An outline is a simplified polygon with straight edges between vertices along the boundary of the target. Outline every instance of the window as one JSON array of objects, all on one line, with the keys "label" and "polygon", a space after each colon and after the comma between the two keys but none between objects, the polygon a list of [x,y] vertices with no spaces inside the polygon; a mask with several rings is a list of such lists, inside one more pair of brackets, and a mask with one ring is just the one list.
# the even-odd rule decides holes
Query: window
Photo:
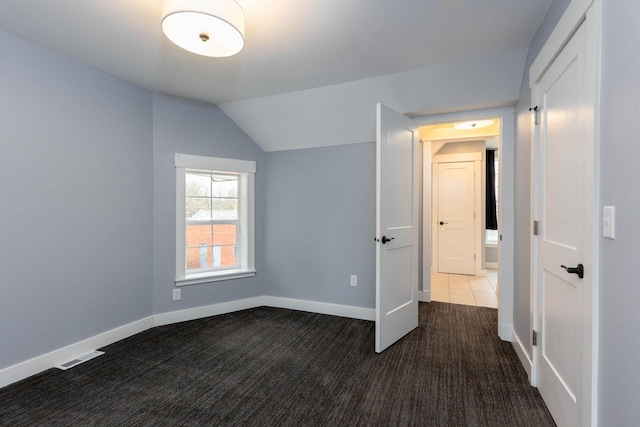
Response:
[{"label": "window", "polygon": [[[496,212],[499,212],[498,205],[499,207],[499,165],[498,161],[499,161],[498,151],[496,150],[494,158],[494,174],[495,192]],[[498,230],[486,230],[486,234],[485,245],[498,245]]]},{"label": "window", "polygon": [[255,162],[180,154],[175,155],[176,178],[176,285],[183,285],[254,276],[255,272],[254,259],[254,186]]}]

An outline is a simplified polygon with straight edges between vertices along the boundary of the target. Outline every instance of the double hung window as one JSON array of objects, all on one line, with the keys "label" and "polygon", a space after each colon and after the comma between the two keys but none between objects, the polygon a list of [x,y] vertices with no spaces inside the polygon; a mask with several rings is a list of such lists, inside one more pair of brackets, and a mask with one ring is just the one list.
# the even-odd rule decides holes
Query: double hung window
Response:
[{"label": "double hung window", "polygon": [[254,186],[255,162],[210,157],[176,154],[175,160],[176,172],[176,196],[177,201],[176,216],[176,285],[184,285],[251,276],[255,275],[254,258]]}]

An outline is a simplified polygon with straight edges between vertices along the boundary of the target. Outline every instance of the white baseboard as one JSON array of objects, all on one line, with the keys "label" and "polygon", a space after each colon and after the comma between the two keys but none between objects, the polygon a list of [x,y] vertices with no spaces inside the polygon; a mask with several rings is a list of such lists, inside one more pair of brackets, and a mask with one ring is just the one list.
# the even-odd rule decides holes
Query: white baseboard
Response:
[{"label": "white baseboard", "polygon": [[159,326],[182,322],[218,315],[258,307],[263,305],[263,297],[254,297],[245,299],[232,301],[209,305],[180,310],[158,314],[154,315],[154,326]]},{"label": "white baseboard", "polygon": [[264,296],[262,305],[270,307],[281,308],[304,311],[321,314],[325,314],[363,320],[375,321],[375,309],[335,304],[310,301],[268,296]]},{"label": "white baseboard", "polygon": [[203,318],[263,306],[296,310],[373,321],[375,320],[375,310],[367,308],[293,299],[265,296],[256,297],[187,309],[164,313],[154,315],[111,330],[23,362],[8,367],[0,370],[0,388],[61,364],[88,353],[154,327]]},{"label": "white baseboard", "polygon": [[499,325],[499,337],[504,341],[512,342],[513,340],[513,332],[514,328],[513,325],[509,324],[504,324],[504,323]]},{"label": "white baseboard", "polygon": [[422,291],[418,291],[418,300],[422,302],[431,302],[431,291],[429,290],[424,290]]},{"label": "white baseboard", "polygon": [[525,346],[516,333],[515,330],[512,330],[512,344],[521,362],[527,373],[528,378],[531,380],[532,365],[532,361]]},{"label": "white baseboard", "polygon": [[498,265],[500,265],[496,262],[485,262],[485,268],[498,269]]},{"label": "white baseboard", "polygon": [[0,388],[21,380],[90,352],[146,330],[153,327],[153,316],[151,316],[105,332],[45,354],[0,370]]}]

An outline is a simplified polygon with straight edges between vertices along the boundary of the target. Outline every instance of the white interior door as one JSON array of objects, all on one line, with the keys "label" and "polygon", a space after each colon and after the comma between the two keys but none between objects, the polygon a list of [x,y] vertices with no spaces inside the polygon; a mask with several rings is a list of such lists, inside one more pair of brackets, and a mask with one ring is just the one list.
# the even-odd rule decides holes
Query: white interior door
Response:
[{"label": "white interior door", "polygon": [[[595,226],[592,220],[586,219],[591,209],[587,197],[591,171],[587,169],[589,144],[590,114],[585,62],[586,42],[584,25],[582,25],[550,66],[534,89],[534,93],[539,102],[540,116],[538,181],[539,197],[538,214],[539,224],[537,282],[538,296],[538,336],[537,351],[538,365],[537,386],[558,426],[582,426],[580,409],[583,399],[589,399],[583,392],[583,367],[585,351],[583,336],[586,320],[591,314],[591,309],[585,299],[585,290],[593,284],[592,265],[587,261],[592,257],[586,244],[594,234]],[[583,265],[583,275],[577,271]]]},{"label": "white interior door", "polygon": [[417,125],[413,121],[381,104],[377,104],[377,126],[376,245],[376,334],[375,351],[379,353],[418,326],[418,235],[419,229],[418,208],[419,198],[418,189],[419,141]]},{"label": "white interior door", "polygon": [[437,224],[437,272],[470,275],[475,274],[475,191],[475,181],[476,177],[475,162],[454,162],[450,163],[437,163],[436,189],[437,195],[437,214],[435,220]]}]

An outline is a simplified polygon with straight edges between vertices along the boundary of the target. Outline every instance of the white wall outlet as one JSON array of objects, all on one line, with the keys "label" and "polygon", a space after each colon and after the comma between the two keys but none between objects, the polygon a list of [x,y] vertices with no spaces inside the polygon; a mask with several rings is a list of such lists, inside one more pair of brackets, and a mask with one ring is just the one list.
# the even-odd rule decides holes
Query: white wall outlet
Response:
[{"label": "white wall outlet", "polygon": [[357,275],[351,275],[350,278],[350,286],[355,287],[357,287]]},{"label": "white wall outlet", "polygon": [[181,300],[181,289],[179,288],[175,288],[177,289],[173,289],[173,299],[174,301]]}]

